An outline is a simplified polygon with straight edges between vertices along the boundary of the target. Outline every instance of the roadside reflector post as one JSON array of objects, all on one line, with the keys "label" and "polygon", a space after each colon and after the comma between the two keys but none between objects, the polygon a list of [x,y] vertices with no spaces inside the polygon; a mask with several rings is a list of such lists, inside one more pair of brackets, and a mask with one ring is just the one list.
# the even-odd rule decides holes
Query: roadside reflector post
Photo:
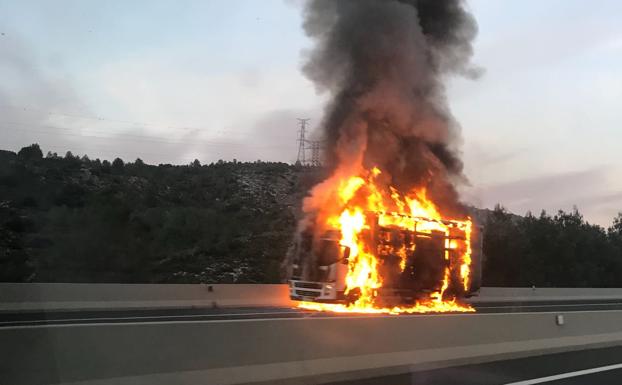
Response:
[{"label": "roadside reflector post", "polygon": [[564,325],[564,316],[560,314],[556,315],[556,323],[559,327],[560,326]]}]

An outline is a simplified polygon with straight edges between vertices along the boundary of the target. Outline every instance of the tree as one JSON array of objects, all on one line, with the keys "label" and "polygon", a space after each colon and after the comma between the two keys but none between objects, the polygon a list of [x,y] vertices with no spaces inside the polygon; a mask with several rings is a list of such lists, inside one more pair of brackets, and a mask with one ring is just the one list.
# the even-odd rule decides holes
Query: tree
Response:
[{"label": "tree", "polygon": [[608,229],[608,234],[611,236],[616,236],[622,238],[622,212],[619,212],[615,218],[613,220],[612,227],[611,225]]},{"label": "tree", "polygon": [[195,159],[190,165],[193,167],[201,167],[201,164],[199,160],[197,159]]},{"label": "tree", "polygon": [[101,165],[101,169],[103,173],[110,173],[112,168],[111,163],[107,160],[103,160]]},{"label": "tree", "polygon": [[115,158],[112,163],[112,169],[113,171],[118,173],[122,172],[124,168],[124,164],[123,160],[119,158]]},{"label": "tree", "polygon": [[607,233],[608,238],[610,242],[614,248],[615,254],[617,259],[622,263],[622,211],[613,219],[612,225],[608,228]]},{"label": "tree", "polygon": [[19,160],[26,161],[34,161],[39,160],[43,158],[43,154],[38,144],[34,143],[29,146],[24,147],[19,151],[17,155]]},{"label": "tree", "polygon": [[26,282],[33,272],[30,264],[28,252],[23,243],[24,235],[17,227],[22,227],[18,225],[22,220],[16,211],[4,205],[0,205],[0,282]]},{"label": "tree", "polygon": [[63,205],[69,207],[79,207],[83,206],[86,194],[86,191],[81,185],[72,183],[64,185],[56,195],[54,202],[57,205]]}]

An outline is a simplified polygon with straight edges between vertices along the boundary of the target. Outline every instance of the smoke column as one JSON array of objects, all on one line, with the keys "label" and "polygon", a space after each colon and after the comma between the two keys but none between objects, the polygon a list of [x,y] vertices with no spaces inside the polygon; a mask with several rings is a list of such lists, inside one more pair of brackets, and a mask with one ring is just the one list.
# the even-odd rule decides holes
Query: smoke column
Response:
[{"label": "smoke column", "polygon": [[[478,30],[475,21],[461,0],[313,0],[306,3],[304,29],[316,44],[308,54],[303,71],[320,92],[328,92],[331,97],[322,122],[323,137],[327,144],[327,162],[335,174],[356,174],[357,170],[379,166],[388,183],[405,192],[414,187],[425,187],[436,203],[446,214],[463,214],[454,185],[465,181],[459,149],[461,142],[459,127],[450,113],[443,84],[447,75],[456,74],[474,78],[478,70],[471,66],[472,42]],[[305,212],[317,210],[330,196],[328,180],[314,188],[305,204]]]}]

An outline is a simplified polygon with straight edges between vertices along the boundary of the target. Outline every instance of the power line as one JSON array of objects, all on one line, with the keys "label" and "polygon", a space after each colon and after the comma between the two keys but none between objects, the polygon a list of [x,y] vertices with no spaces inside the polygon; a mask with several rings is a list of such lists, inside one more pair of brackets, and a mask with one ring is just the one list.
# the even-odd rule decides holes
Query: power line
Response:
[{"label": "power line", "polygon": [[306,146],[307,142],[305,137],[306,133],[307,123],[311,120],[308,118],[297,118],[299,125],[299,136],[297,140],[299,144],[298,148],[297,163],[304,165],[306,165]]},{"label": "power line", "polygon": [[[49,149],[47,148],[56,149],[62,151],[71,151],[82,152],[86,155],[88,155],[87,152],[97,152],[111,155],[116,158],[122,156],[127,160],[129,160],[136,156],[137,157],[145,156],[146,155],[156,157],[160,157],[163,155],[149,152],[145,152],[141,151],[140,154],[131,154],[128,152],[122,151],[118,149],[113,150],[108,147],[104,148],[97,146],[89,145],[88,147],[84,147],[72,145],[70,146],[57,145],[45,144],[43,149]],[[196,158],[181,157],[175,159],[186,161],[192,161]],[[23,146],[25,143],[14,140],[13,139],[12,144],[19,146]],[[69,146],[71,149],[68,149]]]},{"label": "power line", "polygon": [[321,160],[320,156],[321,142],[319,141],[309,141],[310,146],[312,154],[310,165],[316,167],[322,166],[321,165]]},{"label": "power line", "polygon": [[[306,139],[307,122],[311,119],[305,118],[298,118],[299,127],[298,146],[297,164],[308,166],[317,167],[321,166],[321,159],[322,141],[318,140],[310,140]],[[307,151],[311,151],[311,156],[310,160],[307,160]]]},{"label": "power line", "polygon": [[[196,130],[208,130],[204,127],[190,126],[178,126],[164,125],[134,121],[124,120],[112,118],[76,114],[72,114],[61,112],[56,112],[29,106],[20,106],[5,104],[0,104],[0,108],[5,109],[11,109],[25,111],[37,111],[47,115],[66,117],[75,119],[79,119],[113,123],[118,123],[129,124],[134,127],[138,127],[156,129]],[[213,132],[230,134],[234,133],[251,136],[255,134],[243,131],[231,130],[210,130]]]},{"label": "power line", "polygon": [[[76,134],[74,129],[36,123],[28,123],[9,121],[4,121],[0,120],[0,124],[5,124],[6,129],[10,127],[21,131],[32,132],[47,135],[58,135],[58,132],[53,132],[13,126],[11,125],[26,126],[35,126],[52,129],[56,131],[63,131],[68,132],[61,135],[68,136],[89,138],[115,140],[130,142],[150,142],[168,144],[181,144],[215,146],[242,146],[252,148],[284,148],[284,145],[265,145],[259,146],[249,145],[239,142],[218,142],[201,140],[189,141],[172,141],[156,137],[150,136],[121,133],[115,133],[111,137],[109,132],[97,131],[86,131],[86,134]],[[117,137],[129,137],[129,139],[120,139]],[[90,134],[100,134],[105,136],[92,135]]]},{"label": "power line", "polygon": [[[250,145],[237,141],[224,142],[209,140],[179,140],[173,141],[154,136],[140,135],[118,132],[85,130],[64,126],[64,127],[34,122],[28,123],[16,121],[0,121],[12,134],[10,130],[30,132],[45,135],[63,136],[89,138],[102,141],[106,140],[122,142],[149,142],[166,144],[220,147],[233,147],[258,149],[285,148],[283,144],[265,145]],[[0,104],[0,109],[12,109],[24,111],[34,111],[51,116],[57,116],[74,119],[81,119],[99,122],[118,123],[126,124],[131,126],[123,129],[133,128],[154,129],[161,128],[181,130],[199,130],[208,131],[207,129],[198,127],[160,126],[148,123],[79,114],[56,112],[29,106],[20,106],[5,104]],[[212,133],[230,134],[235,133],[247,137],[256,137],[258,133],[229,130],[208,130]],[[308,140],[301,143],[303,148],[302,155],[305,159]],[[73,124],[81,124],[76,120]],[[287,137],[282,134],[277,137]],[[38,129],[31,129],[33,125]],[[159,154],[150,154],[155,156]],[[76,133],[79,129],[80,133]],[[118,153],[113,151],[109,152]]]},{"label": "power line", "polygon": [[[141,151],[138,153],[132,153],[120,150],[118,148],[112,149],[109,147],[103,147],[95,145],[79,146],[72,144],[68,146],[66,145],[61,145],[47,144],[48,143],[42,145],[42,150],[48,150],[50,149],[59,150],[62,157],[62,152],[73,152],[75,157],[81,153],[84,155],[91,155],[91,159],[95,158],[94,153],[100,153],[110,155],[109,159],[120,157],[128,161],[135,158],[141,158],[144,160],[152,156],[153,162],[165,164],[171,161],[176,162],[180,161],[187,162],[191,162],[197,158],[197,156],[189,157],[172,157],[165,161],[162,160],[162,153],[157,153]],[[9,140],[3,143],[7,144],[10,143],[18,147],[22,147],[28,145],[25,142],[16,140]],[[202,157],[198,157],[203,163]]]}]

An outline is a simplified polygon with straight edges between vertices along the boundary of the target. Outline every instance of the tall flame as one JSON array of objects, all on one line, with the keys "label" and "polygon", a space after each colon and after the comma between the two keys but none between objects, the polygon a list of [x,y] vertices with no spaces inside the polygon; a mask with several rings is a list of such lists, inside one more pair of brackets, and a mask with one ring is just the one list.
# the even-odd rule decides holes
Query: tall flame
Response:
[{"label": "tall flame", "polygon": [[[325,227],[339,230],[341,238],[339,243],[343,250],[349,249],[345,296],[356,294],[355,300],[348,304],[331,304],[302,301],[298,306],[306,309],[339,312],[366,313],[385,313],[470,312],[475,311],[471,306],[457,302],[455,296],[445,294],[450,285],[451,269],[456,269],[464,291],[468,291],[471,277],[471,240],[472,222],[470,218],[463,220],[449,220],[442,218],[437,207],[427,196],[425,188],[415,189],[405,194],[390,186],[385,186],[379,181],[382,171],[375,167],[361,175],[340,178],[336,184],[337,203],[323,209],[327,211]],[[435,291],[407,306],[384,307],[377,300],[377,293],[383,286],[383,280],[379,268],[382,263],[375,244],[364,232],[374,225],[417,233],[424,236],[439,232],[445,235],[444,250],[445,267],[442,278]],[[414,242],[407,251],[405,244],[393,249],[391,245],[383,244],[383,250],[399,257],[399,268],[402,273],[406,267],[408,255],[414,252]],[[454,236],[457,230],[464,234],[463,240]],[[459,253],[457,260],[449,258],[452,252]],[[370,218],[376,218],[378,224],[370,223]],[[366,214],[371,212],[376,214],[373,217]]]}]

